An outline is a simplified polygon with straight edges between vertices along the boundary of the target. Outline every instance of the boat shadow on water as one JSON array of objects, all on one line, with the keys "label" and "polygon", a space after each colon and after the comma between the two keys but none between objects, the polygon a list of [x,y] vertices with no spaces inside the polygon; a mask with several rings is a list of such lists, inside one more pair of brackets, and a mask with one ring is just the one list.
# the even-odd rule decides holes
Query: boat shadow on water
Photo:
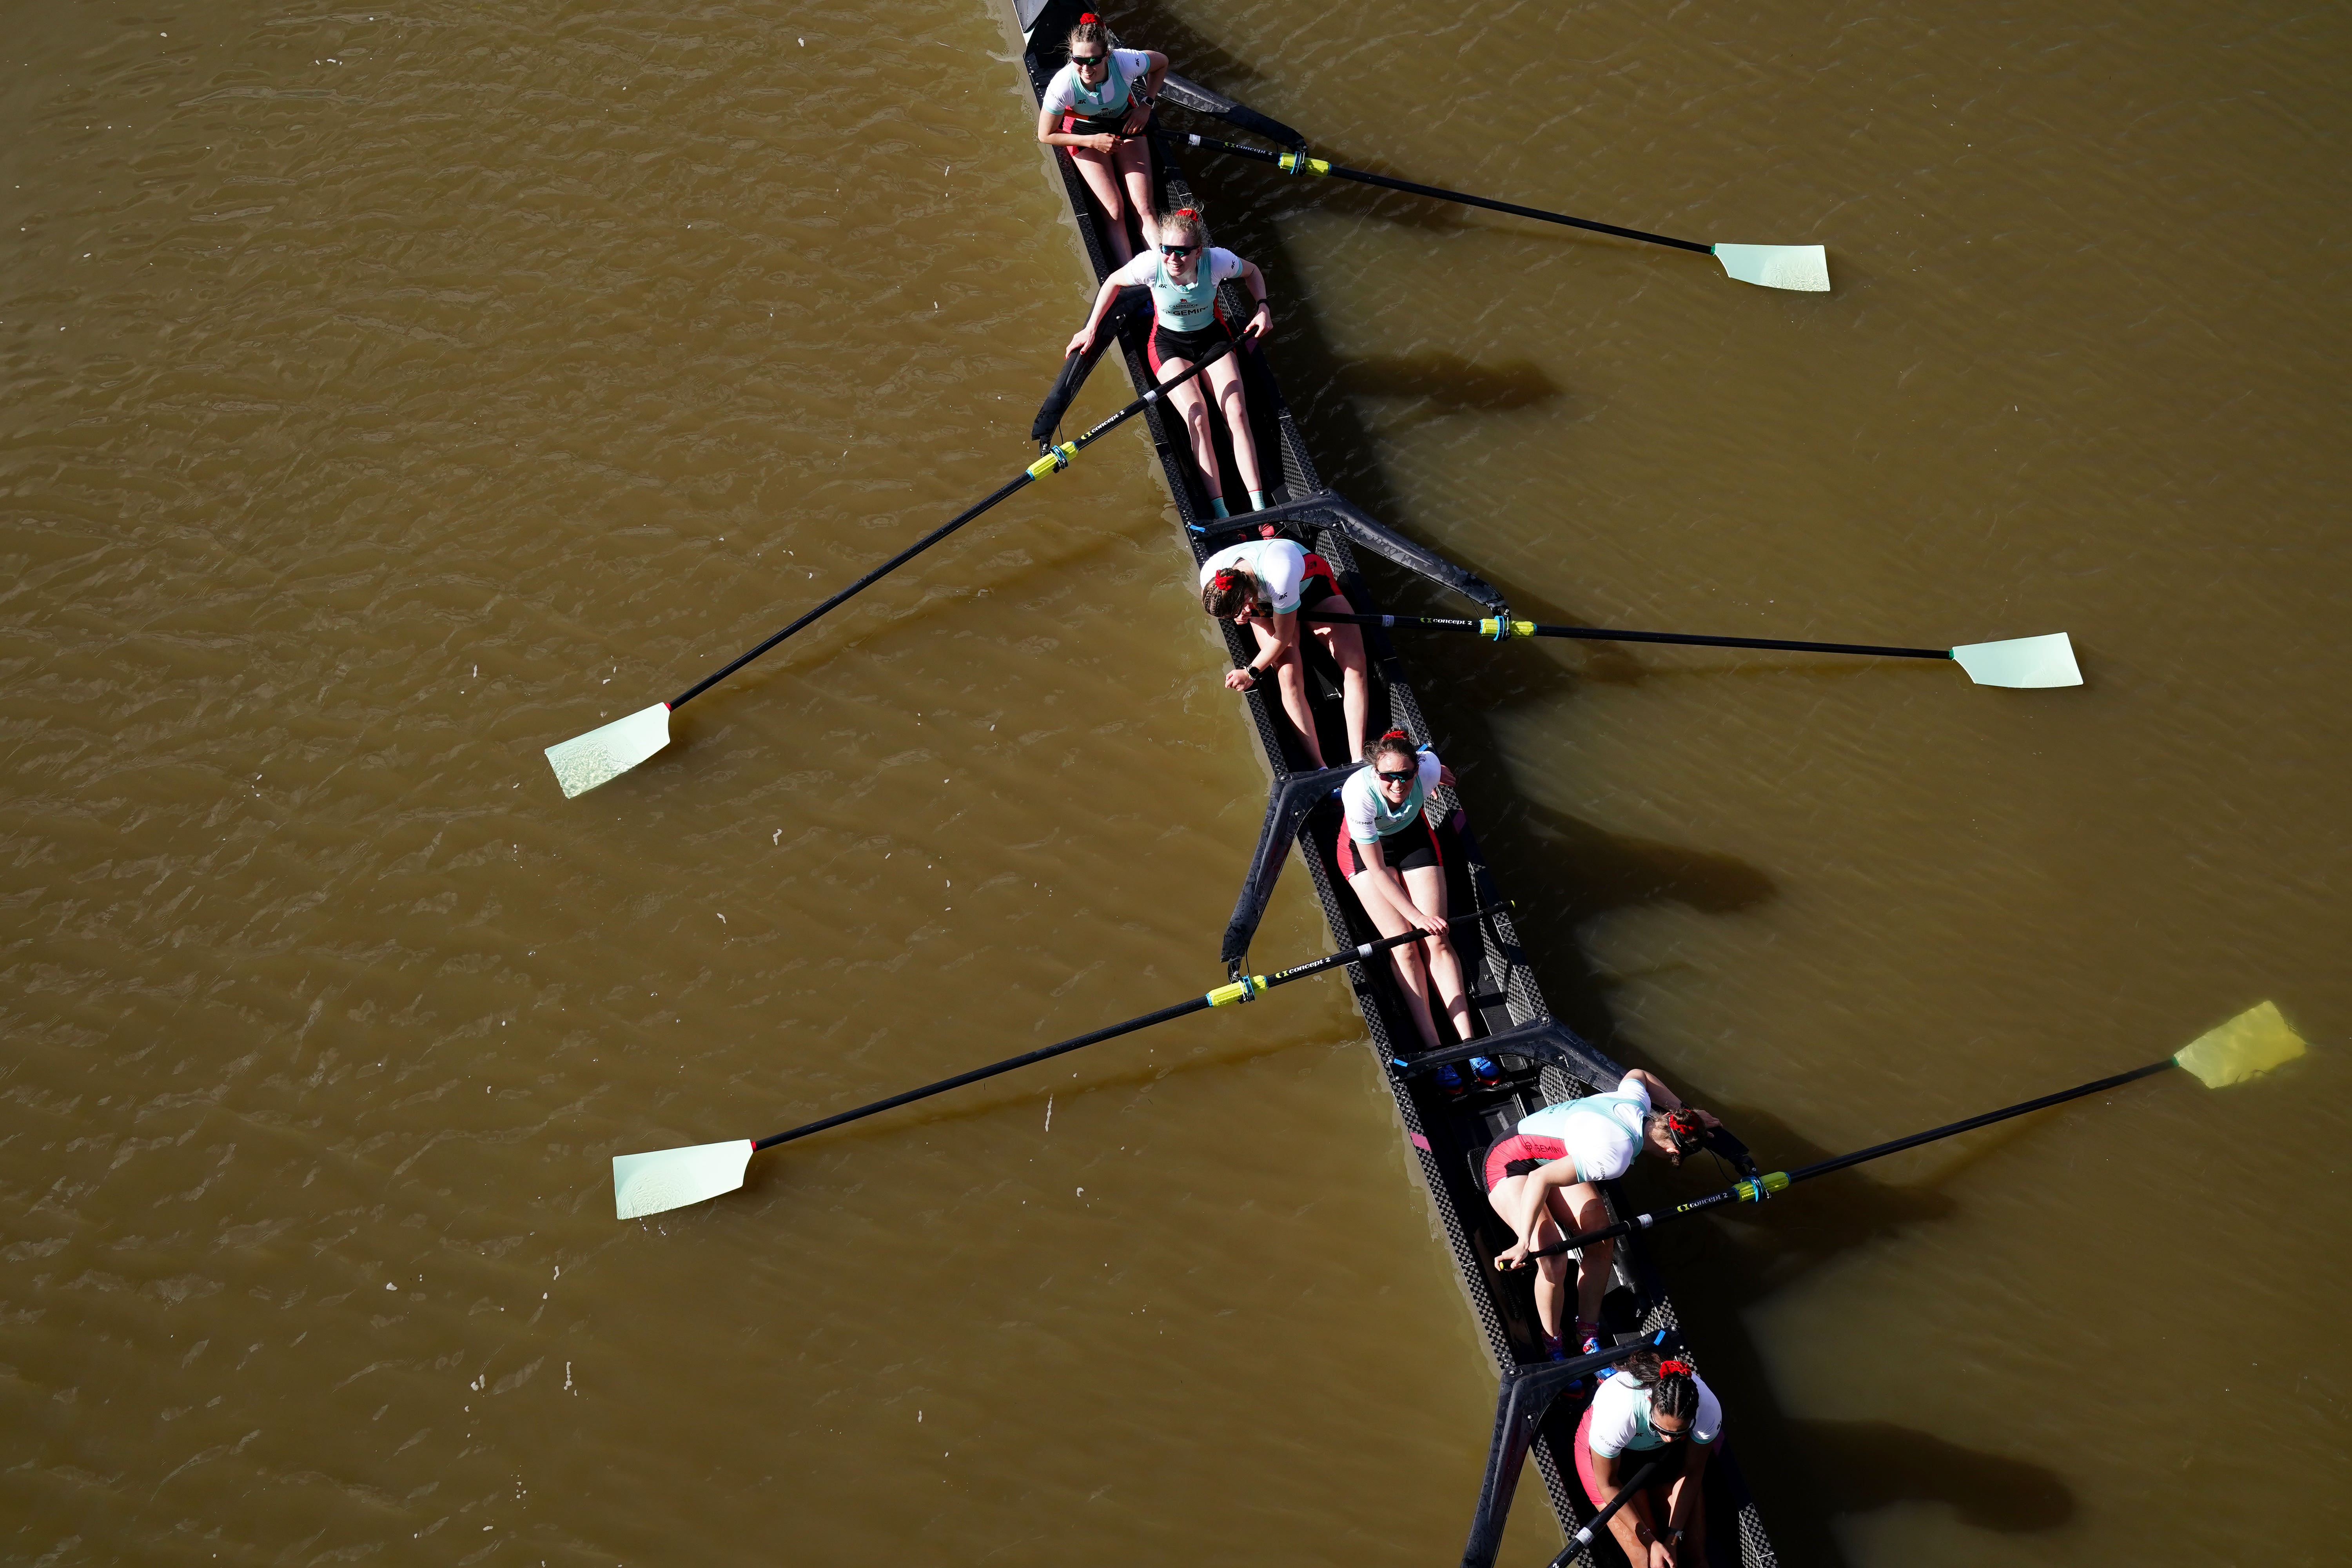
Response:
[{"label": "boat shadow on water", "polygon": [[[1845,1421],[1790,1415],[1778,1407],[1767,1373],[1741,1323],[1741,1315],[1859,1248],[1879,1245],[1904,1227],[1947,1221],[1959,1207],[1945,1189],[1957,1176],[2031,1130],[2012,1124],[1917,1183],[1895,1184],[1856,1171],[1841,1173],[1838,1191],[1801,1203],[1745,1206],[1660,1230],[1650,1238],[1658,1265],[1671,1280],[1706,1283],[1677,1293],[1686,1330],[1709,1350],[1708,1376],[1737,1419],[1742,1462],[1757,1492],[1770,1500],[1773,1531],[1787,1562],[1844,1562],[1830,1522],[1906,1502],[1942,1503],[1970,1527],[2008,1534],[2058,1529],[2074,1518],[2076,1500],[2063,1478],[2050,1467],[1961,1445],[1932,1433],[1882,1421]],[[1794,1131],[1780,1116],[1756,1107],[1709,1099],[1702,1083],[1692,1091],[1751,1142],[1769,1169],[1792,1169],[1838,1153]],[[1645,1171],[1630,1185],[1643,1207],[1668,1205],[1726,1186],[1734,1174],[1709,1158],[1678,1172]]]}]

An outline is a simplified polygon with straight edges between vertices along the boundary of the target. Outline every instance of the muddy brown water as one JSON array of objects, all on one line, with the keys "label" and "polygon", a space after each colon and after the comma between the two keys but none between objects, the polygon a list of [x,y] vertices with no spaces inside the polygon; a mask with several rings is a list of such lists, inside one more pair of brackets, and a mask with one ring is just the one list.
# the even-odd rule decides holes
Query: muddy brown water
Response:
[{"label": "muddy brown water", "polygon": [[[759,1160],[741,1194],[642,1224],[611,1218],[610,1153],[768,1131],[1202,989],[1263,794],[1141,438],[1125,433],[680,717],[681,744],[618,784],[564,803],[539,748],[663,696],[1009,475],[1085,290],[1070,229],[1034,147],[1006,21],[973,0],[818,5],[23,7],[0,65],[5,1060],[0,1130],[0,1554],[28,1563],[1434,1562],[1460,1550],[1494,1385],[1339,984],[1308,984]],[[1829,244],[1832,295],[1767,294],[1688,257],[1203,162],[1213,220],[1273,279],[1278,365],[1323,467],[1359,502],[1503,584],[1523,615],[1659,628],[1936,644],[2068,629],[2090,679],[2079,692],[1983,692],[1948,668],[1646,649],[1414,641],[1414,669],[1557,1001],[1789,1165],[2145,1061],[2269,996],[2315,1047],[2275,1079],[2215,1094],[2178,1075],[1838,1179],[1664,1246],[1772,1526],[1796,1563],[2334,1561],[2347,1526],[2347,982],[2345,16],[2284,5],[1502,7],[1167,3],[1113,19],[1351,163],[1699,237]],[[1294,878],[1257,946],[1270,963],[1321,951],[1321,920]],[[1530,1489],[1504,1560],[1540,1563],[1558,1538]]]}]

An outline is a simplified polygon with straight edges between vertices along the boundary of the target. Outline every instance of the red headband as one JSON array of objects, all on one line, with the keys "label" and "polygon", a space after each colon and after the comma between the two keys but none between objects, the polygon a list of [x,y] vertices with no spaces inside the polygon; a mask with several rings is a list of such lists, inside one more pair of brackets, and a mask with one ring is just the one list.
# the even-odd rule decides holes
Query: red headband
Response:
[{"label": "red headband", "polygon": [[1688,1363],[1678,1359],[1662,1360],[1659,1368],[1659,1376],[1675,1375],[1691,1376],[1693,1369]]},{"label": "red headband", "polygon": [[1231,567],[1220,570],[1212,580],[1212,590],[1222,593],[1239,585],[1242,574]]},{"label": "red headband", "polygon": [[1096,14],[1089,12],[1082,13],[1077,23],[1082,26],[1092,25],[1099,25],[1100,19]]},{"label": "red headband", "polygon": [[1184,208],[1177,209],[1169,216],[1178,217],[1197,219],[1201,216],[1197,209],[1189,206]]},{"label": "red headband", "polygon": [[1685,1108],[1680,1108],[1667,1113],[1666,1120],[1668,1126],[1676,1131],[1687,1134],[1696,1134],[1702,1131],[1703,1126],[1696,1113]]},{"label": "red headband", "polygon": [[1381,737],[1381,741],[1397,740],[1410,741],[1408,733],[1401,729],[1391,729]]}]

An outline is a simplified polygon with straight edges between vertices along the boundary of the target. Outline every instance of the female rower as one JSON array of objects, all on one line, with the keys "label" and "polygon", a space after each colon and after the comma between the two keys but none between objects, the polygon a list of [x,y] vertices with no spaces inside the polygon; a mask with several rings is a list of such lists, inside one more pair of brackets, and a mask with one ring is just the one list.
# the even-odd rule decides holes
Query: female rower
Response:
[{"label": "female rower", "polygon": [[1127,212],[1133,211],[1147,246],[1154,241],[1148,142],[1141,138],[1170,61],[1159,51],[1113,48],[1106,25],[1092,12],[1083,14],[1067,36],[1068,63],[1050,79],[1042,99],[1037,135],[1041,142],[1066,149],[1105,214],[1104,232],[1114,267],[1126,263],[1135,252],[1127,233]]},{"label": "female rower", "polygon": [[[1442,858],[1425,805],[1432,789],[1453,786],[1455,779],[1433,750],[1416,748],[1402,730],[1391,730],[1370,746],[1368,767],[1350,774],[1339,788],[1343,822],[1336,847],[1339,868],[1383,936],[1396,936],[1416,930],[1428,933],[1425,940],[1390,950],[1392,963],[1425,1049],[1440,1046],[1429,996],[1433,981],[1458,1041],[1467,1043],[1474,1034],[1461,960],[1446,936],[1447,891]],[[1486,1058],[1474,1058],[1473,1068],[1483,1082],[1500,1075]]]},{"label": "female rower", "polygon": [[[1719,1122],[1710,1113],[1688,1107],[1656,1076],[1635,1068],[1612,1092],[1548,1106],[1519,1120],[1512,1133],[1488,1149],[1483,1175],[1492,1206],[1510,1225],[1518,1242],[1496,1258],[1497,1268],[1517,1268],[1532,1250],[1610,1223],[1597,1184],[1621,1178],[1645,1147],[1678,1165]],[[1604,1241],[1583,1247],[1578,1262],[1576,1319],[1564,1326],[1561,1315],[1567,1304],[1567,1255],[1539,1257],[1536,1302],[1552,1359],[1601,1348],[1599,1313],[1610,1275],[1614,1242]]]},{"label": "female rower", "polygon": [[1633,1355],[1600,1384],[1579,1426],[1574,1450],[1580,1479],[1596,1508],[1603,1506],[1646,1465],[1656,1464],[1644,1486],[1609,1522],[1629,1563],[1638,1568],[1668,1568],[1706,1563],[1704,1475],[1724,1426],[1718,1399],[1687,1363],[1646,1351]]},{"label": "female rower", "polygon": [[[1268,669],[1274,672],[1283,707],[1300,734],[1315,768],[1325,764],[1307,691],[1300,633],[1300,610],[1318,605],[1346,614],[1351,609],[1328,563],[1287,539],[1249,541],[1215,552],[1200,568],[1202,608],[1211,616],[1248,626],[1255,635],[1259,651],[1248,665],[1226,674],[1225,684],[1232,690],[1249,691]],[[1351,761],[1363,759],[1369,669],[1360,633],[1349,623],[1311,622],[1312,633],[1341,670],[1342,701]]]},{"label": "female rower", "polygon": [[[1272,319],[1265,279],[1257,267],[1223,247],[1204,248],[1204,228],[1197,209],[1185,208],[1162,216],[1157,229],[1157,253],[1138,256],[1106,277],[1086,325],[1070,340],[1065,356],[1091,349],[1098,325],[1123,285],[1147,284],[1152,291],[1155,314],[1147,355],[1153,375],[1162,381],[1191,368],[1213,342],[1233,339],[1217,296],[1217,284],[1234,278],[1243,280],[1256,306],[1241,331],[1242,339],[1255,341],[1270,330]],[[1204,374],[1228,427],[1234,457],[1253,510],[1264,510],[1266,498],[1246,408],[1237,355],[1228,355],[1209,365]],[[1229,516],[1205,402],[1200,386],[1190,381],[1169,391],[1169,398],[1187,426],[1194,458],[1215,518]]]}]

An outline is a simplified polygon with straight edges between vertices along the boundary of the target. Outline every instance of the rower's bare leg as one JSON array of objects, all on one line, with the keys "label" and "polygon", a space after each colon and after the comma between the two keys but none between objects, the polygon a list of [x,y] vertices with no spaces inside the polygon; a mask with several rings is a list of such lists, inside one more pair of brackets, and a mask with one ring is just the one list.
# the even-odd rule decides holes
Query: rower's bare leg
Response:
[{"label": "rower's bare leg", "polygon": [[[1538,1277],[1534,1291],[1541,1329],[1547,1336],[1559,1337],[1565,1332],[1564,1316],[1567,1310],[1569,1272],[1573,1260],[1564,1254],[1536,1258]],[[1489,1195],[1490,1205],[1507,1219],[1519,1208],[1521,1186],[1530,1177],[1523,1175],[1505,1178]],[[1534,1239],[1538,1247],[1553,1245],[1563,1236],[1549,1213],[1538,1222]]]},{"label": "rower's bare leg", "polygon": [[[1391,950],[1391,959],[1411,1015],[1425,1049],[1433,1049],[1440,1044],[1428,1002],[1426,974],[1416,944],[1409,943]],[[1374,872],[1360,869],[1349,880],[1350,887],[1383,937],[1402,936],[1413,929],[1382,894]]]},{"label": "rower's bare leg", "polygon": [[1089,148],[1074,147],[1066,149],[1104,216],[1105,244],[1114,268],[1132,258],[1133,250],[1128,236],[1120,182],[1111,162],[1117,154],[1106,154]]},{"label": "rower's bare leg", "polygon": [[1158,242],[1150,186],[1149,142],[1140,136],[1122,141],[1112,158],[1130,211],[1135,215],[1146,249],[1156,247]]},{"label": "rower's bare leg", "polygon": [[1265,488],[1249,420],[1237,353],[1219,359],[1207,369],[1206,377],[1227,426],[1241,479],[1247,491],[1263,493]]},{"label": "rower's bare leg", "polygon": [[[1213,501],[1223,500],[1222,478],[1213,439],[1208,405],[1192,380],[1169,390],[1168,397],[1185,424],[1196,466],[1207,497]],[[1160,361],[1158,374],[1162,384],[1192,368],[1192,361],[1171,358]]]},{"label": "rower's bare leg", "polygon": [[[1318,770],[1325,765],[1306,684],[1303,653],[1296,643],[1273,668],[1282,707],[1302,736],[1310,761]],[[1273,647],[1275,639],[1266,626],[1254,621],[1251,625],[1261,654]]]},{"label": "rower's bare leg", "polygon": [[[1461,960],[1446,934],[1429,935],[1419,946],[1424,950],[1435,994],[1445,1010],[1459,1042],[1466,1043],[1475,1036]],[[1443,868],[1421,867],[1402,872],[1406,889],[1414,904],[1425,912],[1443,918],[1447,912],[1447,895]]]},{"label": "rower's bare leg", "polygon": [[[1340,623],[1308,623],[1309,626],[1340,669],[1343,709],[1352,763],[1364,760],[1368,708],[1368,660],[1360,632],[1355,626]],[[1351,605],[1344,594],[1332,594],[1313,607],[1341,613],[1353,613]]]},{"label": "rower's bare leg", "polygon": [[[1577,1286],[1577,1312],[1582,1321],[1597,1325],[1611,1274],[1614,1242],[1603,1240],[1582,1247],[1579,1264]],[[1551,1212],[1570,1235],[1603,1228],[1610,1221],[1598,1188],[1591,1184],[1579,1184],[1550,1194]]]}]

